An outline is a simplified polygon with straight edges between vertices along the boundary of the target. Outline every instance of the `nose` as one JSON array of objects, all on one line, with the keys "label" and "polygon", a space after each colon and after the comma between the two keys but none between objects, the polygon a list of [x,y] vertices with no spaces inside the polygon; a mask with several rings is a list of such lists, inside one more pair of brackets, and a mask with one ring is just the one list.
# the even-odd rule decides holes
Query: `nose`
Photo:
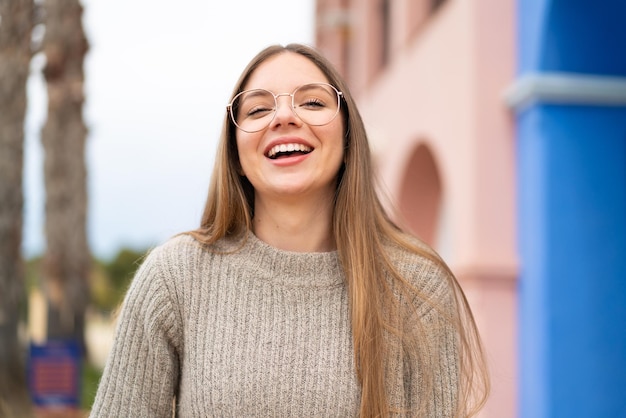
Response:
[{"label": "nose", "polygon": [[274,117],[271,123],[271,127],[276,127],[284,125],[291,125],[300,126],[302,122],[295,112],[292,106],[292,99],[291,95],[287,93],[283,93],[276,96],[276,108]]}]

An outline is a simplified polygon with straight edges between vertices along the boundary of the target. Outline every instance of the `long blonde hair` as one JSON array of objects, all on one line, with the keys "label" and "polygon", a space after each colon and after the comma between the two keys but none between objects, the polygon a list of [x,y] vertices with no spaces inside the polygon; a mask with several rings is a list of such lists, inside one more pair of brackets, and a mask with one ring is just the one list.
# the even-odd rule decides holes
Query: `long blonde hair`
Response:
[{"label": "long blonde hair", "polygon": [[[400,287],[403,293],[414,296],[410,300],[417,300],[437,306],[404,278],[396,269],[385,250],[390,243],[422,256],[441,267],[447,274],[455,305],[452,315],[449,309],[439,308],[457,332],[460,379],[457,394],[457,417],[473,416],[484,405],[489,389],[489,385],[479,335],[467,301],[458,283],[444,262],[432,251],[415,243],[414,239],[399,229],[387,215],[377,196],[367,136],[360,114],[345,82],[329,62],[313,48],[298,44],[270,46],[262,51],[249,63],[236,84],[232,97],[241,91],[256,68],[273,55],[288,52],[297,53],[309,59],[327,76],[328,82],[343,92],[342,113],[345,129],[345,163],[338,175],[333,220],[333,233],[346,279],[349,296],[355,363],[361,390],[360,417],[388,417],[392,411],[385,388],[385,358],[388,335],[395,335],[406,350],[420,360],[420,380],[423,393],[432,393],[435,365],[427,362],[419,344],[425,328],[418,324],[410,337],[398,328],[397,298],[390,289],[389,277],[393,282],[393,287]],[[235,139],[236,129],[225,112],[222,131],[210,188],[200,227],[189,233],[202,243],[210,244],[226,236],[244,235],[251,228],[254,208],[254,189],[247,179],[240,174],[239,158]],[[421,400],[420,410],[424,410],[426,400]]]}]

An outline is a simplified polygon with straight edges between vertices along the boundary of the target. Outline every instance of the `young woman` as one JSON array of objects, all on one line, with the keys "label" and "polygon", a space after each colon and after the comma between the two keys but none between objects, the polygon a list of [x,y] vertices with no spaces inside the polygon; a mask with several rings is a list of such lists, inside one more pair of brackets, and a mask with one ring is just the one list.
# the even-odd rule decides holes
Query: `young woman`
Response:
[{"label": "young woman", "polygon": [[104,373],[92,412],[92,417],[166,417],[174,411],[181,417],[234,417],[253,416],[386,417],[390,416],[463,417],[474,415],[486,400],[488,384],[478,333],[464,294],[447,266],[432,249],[396,226],[385,213],[376,194],[366,133],[359,112],[343,79],[317,51],[304,45],[272,46],[259,53],[246,68],[236,86],[226,114],[210,190],[200,229],[178,236],[152,251],[138,272],[124,302],[113,348]]}]

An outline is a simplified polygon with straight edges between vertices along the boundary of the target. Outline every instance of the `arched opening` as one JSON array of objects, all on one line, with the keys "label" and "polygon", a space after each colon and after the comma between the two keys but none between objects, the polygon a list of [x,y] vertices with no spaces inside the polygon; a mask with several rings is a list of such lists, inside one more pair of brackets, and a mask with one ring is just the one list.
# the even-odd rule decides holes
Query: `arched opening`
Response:
[{"label": "arched opening", "polygon": [[408,227],[429,245],[436,247],[437,241],[441,208],[442,194],[441,179],[432,153],[426,145],[421,144],[414,151],[409,161],[402,180],[400,192],[399,207],[401,214]]}]

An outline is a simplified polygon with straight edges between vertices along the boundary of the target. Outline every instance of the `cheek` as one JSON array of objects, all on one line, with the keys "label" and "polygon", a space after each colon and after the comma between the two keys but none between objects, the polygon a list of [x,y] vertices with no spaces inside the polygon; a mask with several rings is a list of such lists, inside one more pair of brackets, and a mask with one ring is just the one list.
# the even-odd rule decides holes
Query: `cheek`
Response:
[{"label": "cheek", "polygon": [[251,159],[256,153],[255,141],[253,135],[244,133],[245,134],[238,133],[236,136],[236,143],[241,169],[245,172],[247,167],[249,164]]},{"label": "cheek", "polygon": [[332,125],[328,125],[324,127],[317,127],[325,129],[316,131],[316,134],[323,144],[324,154],[324,160],[323,164],[328,175],[333,176],[337,175],[342,166],[345,161],[345,143],[344,139],[343,126],[340,122]]},{"label": "cheek", "polygon": [[343,160],[344,156],[345,143],[343,123],[336,123],[329,127],[329,131],[326,133],[327,137],[331,143],[333,151],[337,156],[339,160]]}]

